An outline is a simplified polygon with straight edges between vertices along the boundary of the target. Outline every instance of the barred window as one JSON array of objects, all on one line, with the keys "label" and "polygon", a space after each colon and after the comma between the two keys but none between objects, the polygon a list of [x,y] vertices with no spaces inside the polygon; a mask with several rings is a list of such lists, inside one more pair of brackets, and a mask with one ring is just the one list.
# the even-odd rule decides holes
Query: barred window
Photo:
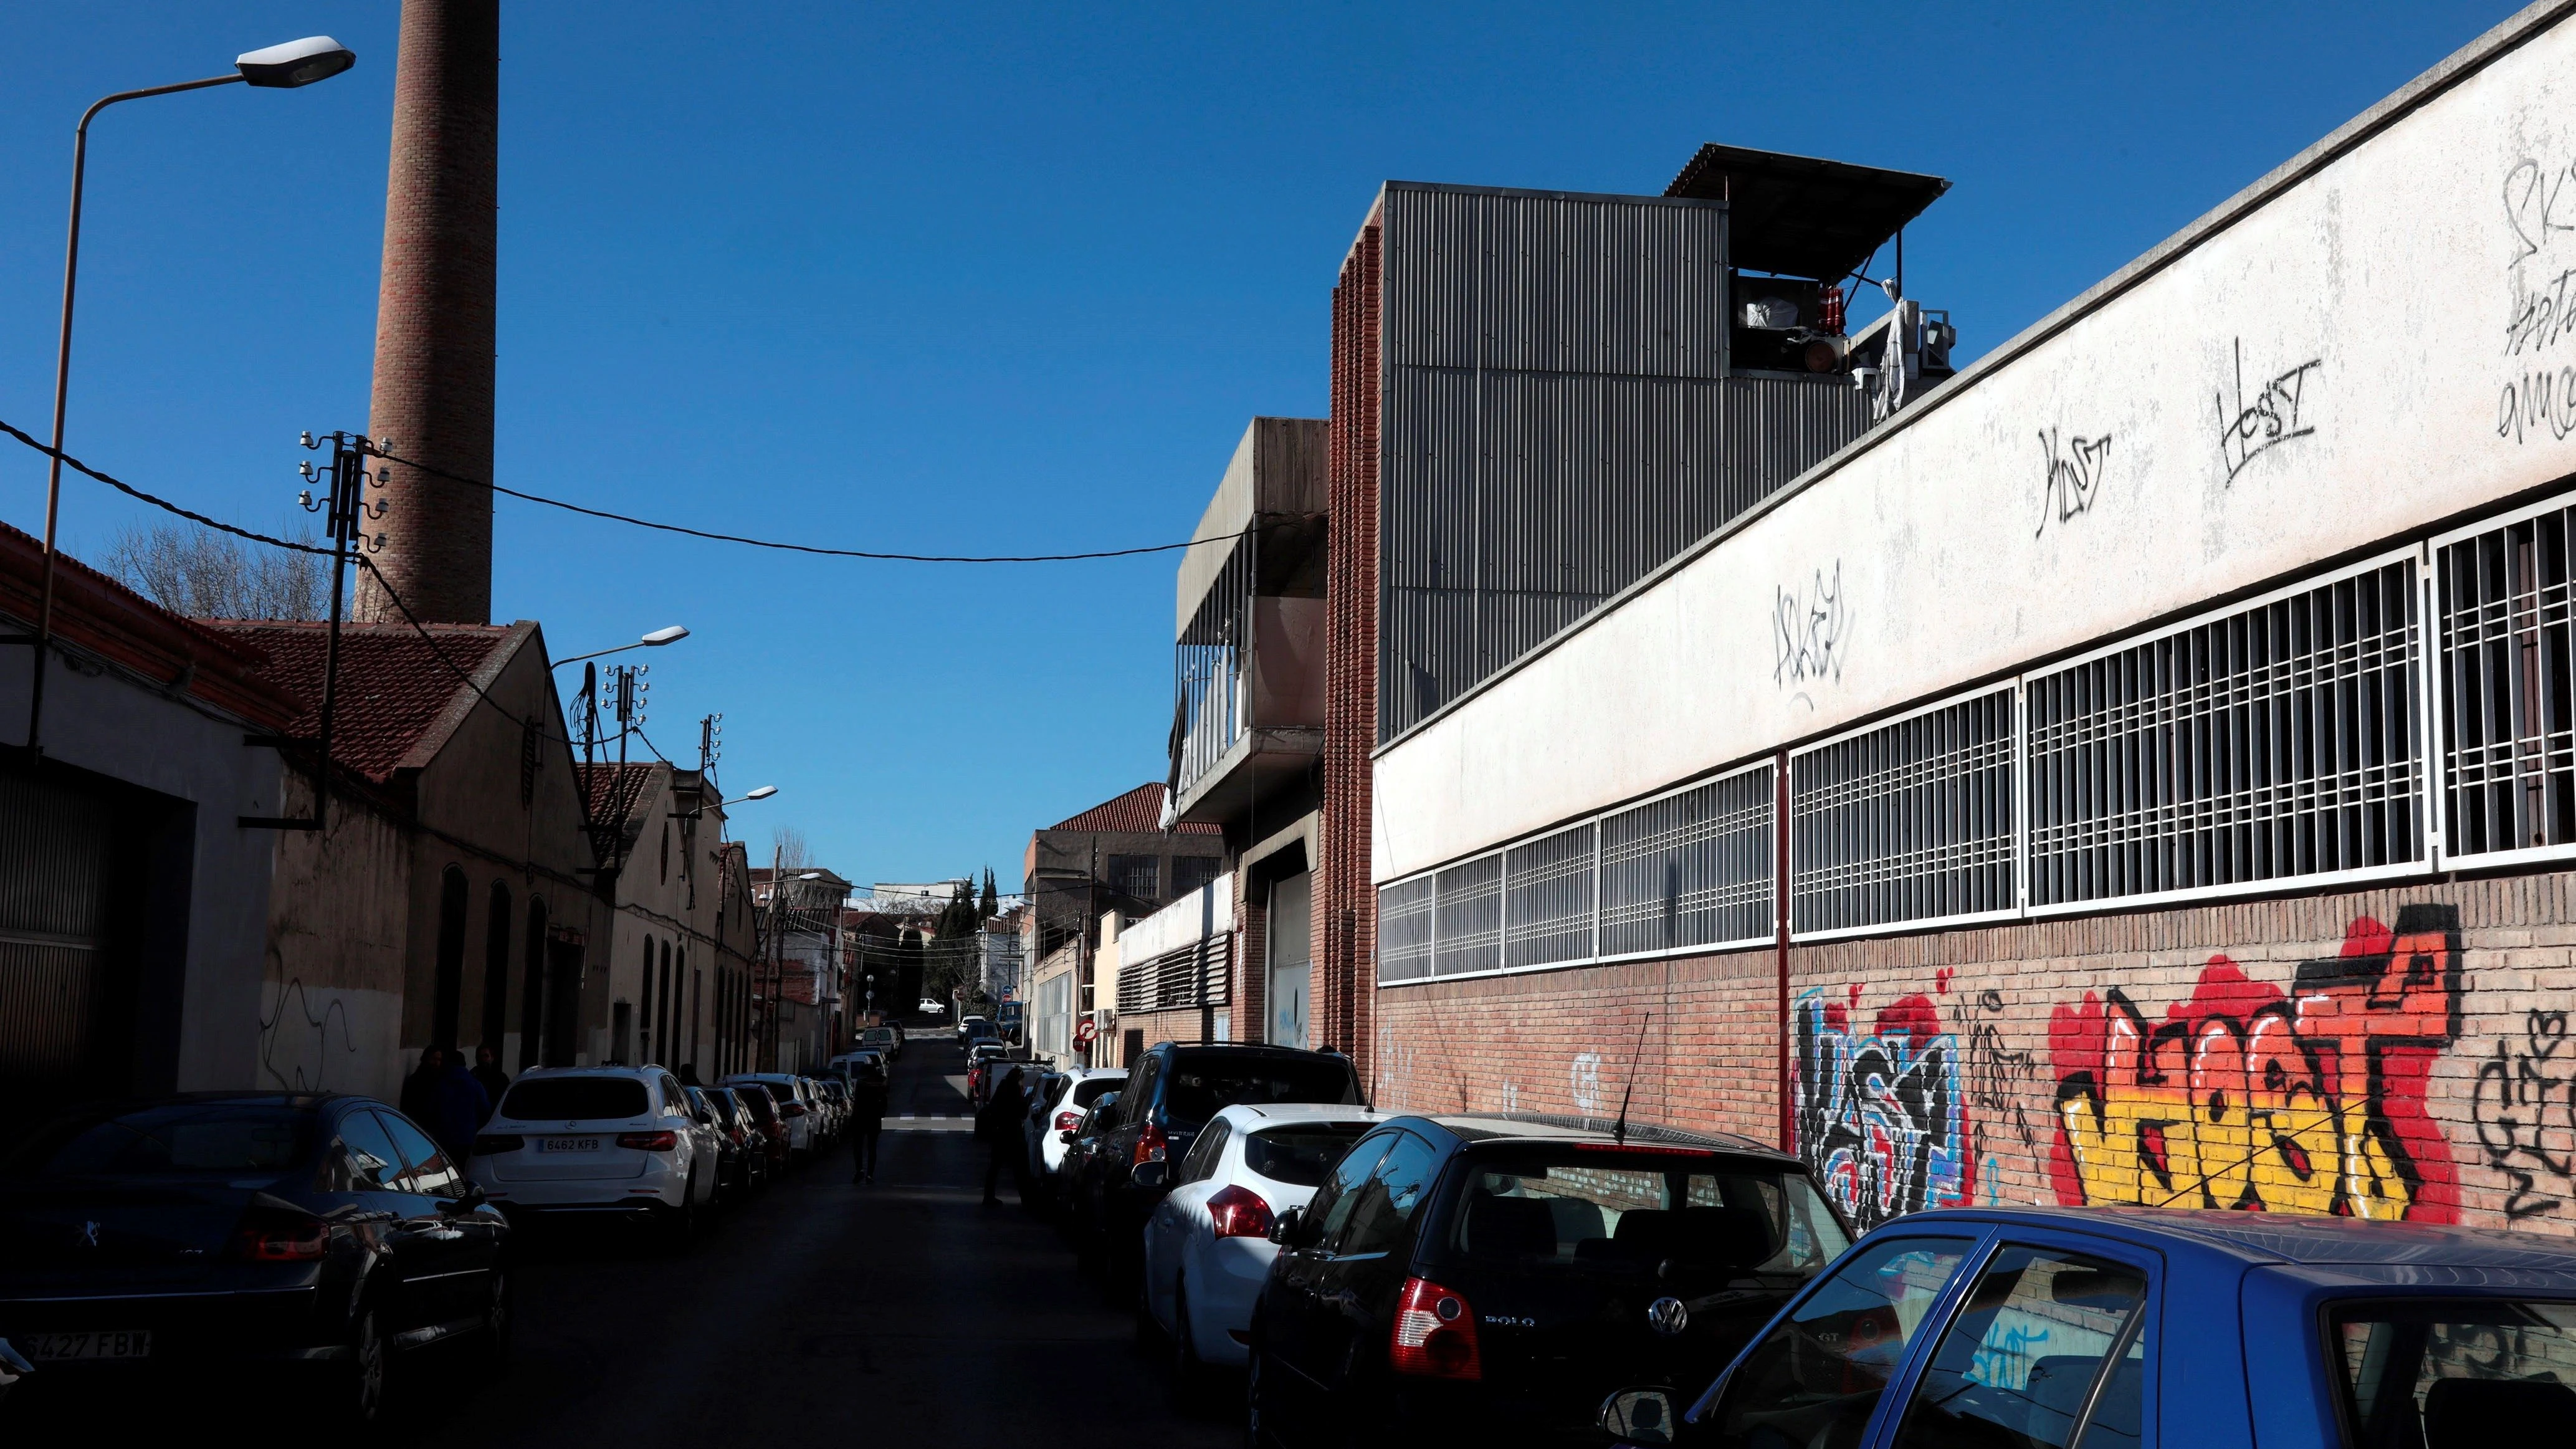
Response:
[{"label": "barred window", "polygon": [[1586,959],[1593,954],[1595,827],[1589,822],[1510,849],[1504,857],[1504,966],[1510,967],[1539,966]]},{"label": "barred window", "polygon": [[1774,771],[1767,765],[1605,817],[1601,823],[1600,954],[1606,957],[1758,939],[1773,930]]},{"label": "barred window", "polygon": [[1791,913],[1794,930],[1804,933],[1942,920],[2014,909],[2013,692],[2006,687],[1818,746],[1791,758]]},{"label": "barred window", "polygon": [[2562,507],[2442,544],[2436,552],[2441,675],[2440,745],[2446,776],[2443,819],[2446,854],[2454,858],[2576,844],[2576,704],[2571,697],[2570,531],[2576,508]]},{"label": "barred window", "polygon": [[1444,976],[1495,970],[1501,966],[1502,856],[1489,855],[1444,869],[1436,873],[1433,938],[1433,974]]},{"label": "barred window", "polygon": [[1206,886],[1222,874],[1222,859],[1211,856],[1184,856],[1172,858],[1172,899],[1178,900]]},{"label": "barred window", "polygon": [[2391,866],[2424,859],[2415,672],[2415,564],[2403,559],[2138,643],[2026,681],[2029,900],[2032,907],[2105,901]]},{"label": "barred window", "polygon": [[1383,984],[1426,979],[1432,974],[1432,924],[1435,881],[1428,875],[1384,886],[1379,890],[1377,928],[1378,979]]},{"label": "barred window", "polygon": [[1109,886],[1120,894],[1144,902],[1161,901],[1159,858],[1152,855],[1113,854],[1107,857],[1106,868]]}]

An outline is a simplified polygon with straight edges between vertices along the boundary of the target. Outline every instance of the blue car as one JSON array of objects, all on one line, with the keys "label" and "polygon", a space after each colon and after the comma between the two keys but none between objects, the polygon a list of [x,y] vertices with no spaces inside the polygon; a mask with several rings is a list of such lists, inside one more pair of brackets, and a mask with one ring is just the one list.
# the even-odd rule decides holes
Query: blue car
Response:
[{"label": "blue car", "polygon": [[1601,1426],[1617,1444],[1769,1449],[2124,1449],[2145,1445],[2287,1449],[2506,1449],[2576,1441],[2576,1244],[2562,1238],[2438,1226],[2179,1210],[2001,1208],[1920,1212],[1870,1232],[1775,1316],[1685,1414],[1654,1389],[1624,1391],[1603,1404]]}]

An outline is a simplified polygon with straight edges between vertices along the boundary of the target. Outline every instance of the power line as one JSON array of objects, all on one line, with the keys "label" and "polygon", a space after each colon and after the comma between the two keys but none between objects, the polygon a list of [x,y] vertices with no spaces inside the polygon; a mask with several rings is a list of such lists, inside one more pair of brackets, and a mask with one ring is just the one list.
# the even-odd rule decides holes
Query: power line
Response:
[{"label": "power line", "polygon": [[62,463],[78,472],[104,483],[144,503],[219,531],[273,547],[328,557],[334,552],[330,548],[280,539],[262,534],[197,513],[138,488],[86,464],[41,442],[20,429],[0,419],[0,430],[31,448],[50,457],[59,457]]},{"label": "power line", "polygon": [[935,555],[833,548],[710,531],[603,510],[505,487],[492,481],[467,477],[379,450],[378,456],[450,481],[582,515],[697,538],[814,555],[886,561],[963,564],[1015,564],[1098,560],[1185,550],[1199,544],[1237,539],[1263,525],[1256,524],[1235,532],[1178,542],[1101,551],[1039,555]]}]

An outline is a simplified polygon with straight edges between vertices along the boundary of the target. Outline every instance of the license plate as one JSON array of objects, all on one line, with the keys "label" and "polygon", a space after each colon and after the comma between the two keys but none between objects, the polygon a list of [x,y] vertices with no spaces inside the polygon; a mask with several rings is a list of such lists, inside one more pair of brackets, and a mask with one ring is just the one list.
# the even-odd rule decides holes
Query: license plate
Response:
[{"label": "license plate", "polygon": [[14,1341],[35,1361],[126,1360],[148,1358],[150,1353],[151,1333],[143,1330],[36,1333]]},{"label": "license plate", "polygon": [[601,1139],[594,1137],[559,1137],[540,1139],[540,1150],[546,1152],[586,1152],[600,1150]]}]

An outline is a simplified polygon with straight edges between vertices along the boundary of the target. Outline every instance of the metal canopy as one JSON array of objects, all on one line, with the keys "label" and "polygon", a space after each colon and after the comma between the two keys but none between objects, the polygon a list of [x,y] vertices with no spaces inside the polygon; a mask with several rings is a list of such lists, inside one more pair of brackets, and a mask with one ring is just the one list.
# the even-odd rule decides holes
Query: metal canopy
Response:
[{"label": "metal canopy", "polygon": [[1710,143],[1702,146],[1664,193],[1667,197],[1728,200],[1731,259],[1736,267],[1827,280],[1842,278],[1863,264],[1876,249],[1950,187],[1944,178]]}]

